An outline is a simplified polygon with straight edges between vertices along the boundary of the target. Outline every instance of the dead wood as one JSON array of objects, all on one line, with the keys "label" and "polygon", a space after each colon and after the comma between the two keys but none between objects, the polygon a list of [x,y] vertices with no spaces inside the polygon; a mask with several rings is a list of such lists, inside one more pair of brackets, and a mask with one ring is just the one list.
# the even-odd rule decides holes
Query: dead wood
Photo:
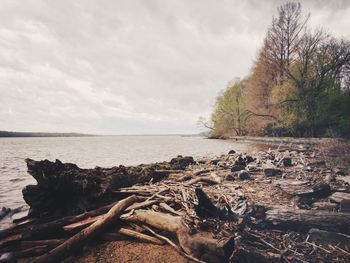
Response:
[{"label": "dead wood", "polygon": [[114,206],[110,210],[105,216],[69,239],[48,253],[41,256],[32,262],[38,263],[45,262],[55,262],[59,261],[67,256],[69,256],[71,252],[78,249],[83,246],[88,241],[95,236],[99,234],[114,221],[119,218],[122,213],[126,208],[134,203],[138,200],[136,196],[131,196],[119,202]]},{"label": "dead wood", "polygon": [[315,242],[316,244],[327,245],[335,245],[349,249],[350,249],[350,236],[341,233],[331,232],[314,228],[309,230],[308,235],[308,241]]},{"label": "dead wood", "polygon": [[269,228],[275,228],[285,230],[293,230],[297,231],[306,232],[312,228],[319,228],[317,229],[332,231],[346,234],[350,234],[350,213],[334,212],[330,211],[316,210],[292,209],[287,209],[283,207],[275,207],[275,208],[267,210],[265,216],[265,226]]},{"label": "dead wood", "polygon": [[161,180],[174,171],[183,169],[194,162],[192,157],[179,157],[171,160],[171,162],[158,163],[147,165],[142,165],[126,167],[121,165],[116,167],[108,168],[81,169],[77,165],[69,163],[63,163],[58,160],[52,162],[47,160],[41,161],[35,161],[30,159],[26,159],[29,174],[33,176],[37,182],[37,185],[28,185],[23,190],[23,198],[30,207],[30,216],[60,215],[59,216],[79,213],[96,208],[102,204],[110,202],[112,192],[118,188],[131,186],[138,183],[156,182]]}]

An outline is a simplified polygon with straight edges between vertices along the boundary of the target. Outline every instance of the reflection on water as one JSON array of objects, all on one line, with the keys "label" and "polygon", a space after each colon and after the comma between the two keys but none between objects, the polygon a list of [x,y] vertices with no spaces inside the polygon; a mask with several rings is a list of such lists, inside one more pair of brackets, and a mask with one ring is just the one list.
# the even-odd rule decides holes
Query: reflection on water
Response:
[{"label": "reflection on water", "polygon": [[47,138],[0,138],[0,210],[2,206],[14,208],[24,205],[21,190],[27,184],[35,183],[34,179],[26,173],[26,167],[24,159],[29,158],[36,160],[47,159],[52,160],[59,159],[63,162],[72,162],[83,168],[92,168],[96,166],[107,167],[115,166],[120,164],[129,165],[162,161],[167,161],[178,155],[190,155],[197,157],[208,155],[217,155],[223,153],[227,153],[231,148],[240,151],[248,151],[254,148],[252,145],[230,141],[214,140],[209,140],[202,137],[162,136],[106,136],[104,137]]}]

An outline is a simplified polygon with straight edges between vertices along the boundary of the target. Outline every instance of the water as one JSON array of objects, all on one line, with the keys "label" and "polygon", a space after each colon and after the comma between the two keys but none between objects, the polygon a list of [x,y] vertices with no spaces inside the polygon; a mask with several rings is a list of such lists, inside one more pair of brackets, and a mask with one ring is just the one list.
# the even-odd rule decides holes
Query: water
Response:
[{"label": "water", "polygon": [[2,206],[13,208],[21,207],[25,205],[21,192],[22,188],[28,184],[35,184],[35,180],[26,172],[26,165],[23,159],[28,158],[36,160],[48,159],[52,161],[58,159],[64,162],[76,163],[80,168],[92,168],[96,166],[107,167],[119,165],[136,165],[142,163],[147,163],[163,161],[168,161],[172,158],[178,155],[189,155],[196,157],[226,153],[232,149],[240,151],[246,151],[254,149],[253,145],[220,140],[211,140],[200,137],[168,136],[106,136],[104,137],[38,138],[0,138],[0,210]]}]

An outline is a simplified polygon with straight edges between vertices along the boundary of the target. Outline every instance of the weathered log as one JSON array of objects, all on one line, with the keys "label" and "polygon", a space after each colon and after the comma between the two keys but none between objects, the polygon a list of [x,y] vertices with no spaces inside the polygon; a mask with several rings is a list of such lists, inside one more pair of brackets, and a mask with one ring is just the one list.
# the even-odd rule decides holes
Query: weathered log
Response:
[{"label": "weathered log", "polygon": [[332,201],[337,203],[341,203],[344,200],[350,201],[350,193],[336,192],[334,193],[328,198]]},{"label": "weathered log", "polygon": [[272,209],[268,209],[265,213],[264,227],[271,228],[286,230],[293,230],[302,232],[306,232],[312,228],[318,228],[318,229],[348,234],[350,233],[350,213],[334,212],[330,211],[316,210],[289,209],[282,207],[275,207]]},{"label": "weathered log", "polygon": [[138,200],[136,196],[131,196],[121,201],[110,209],[110,211],[102,218],[69,239],[48,253],[41,256],[34,260],[33,262],[37,263],[46,262],[57,262],[64,258],[71,253],[71,252],[80,248],[88,241],[92,238],[100,233],[114,221],[119,218],[122,213],[126,208],[134,203]]},{"label": "weathered log", "polygon": [[145,224],[156,228],[165,231],[176,234],[181,248],[188,254],[207,262],[225,262],[232,253],[234,244],[233,239],[228,239],[218,243],[218,240],[203,236],[200,234],[190,236],[188,227],[183,222],[181,217],[163,213],[146,210],[137,210],[131,215],[123,215],[120,219],[130,222],[134,222],[140,224]]},{"label": "weathered log", "polygon": [[209,174],[211,175],[205,176],[200,176],[190,180],[185,183],[187,185],[193,185],[193,184],[201,182],[209,184],[219,184],[221,182],[221,178],[214,173]]},{"label": "weathered log", "polygon": [[75,216],[69,216],[65,217],[52,221],[44,223],[33,225],[28,227],[23,230],[22,229],[21,238],[26,240],[31,239],[44,239],[61,232],[63,226],[84,220],[88,218],[95,217],[104,214],[110,210],[113,206],[117,204],[117,202],[112,203],[94,210],[89,211]]},{"label": "weathered log", "polygon": [[343,247],[347,247],[350,248],[350,236],[348,235],[343,234],[334,232],[325,231],[325,230],[316,229],[312,228],[308,233],[308,237],[309,236],[308,240],[317,243],[315,244],[329,245],[327,244],[335,245]]},{"label": "weathered log", "polygon": [[41,240],[31,241],[15,240],[9,241],[1,245],[0,250],[1,253],[26,249],[29,249],[35,247],[40,247],[45,246],[53,248],[64,241],[64,239],[51,239],[47,240]]},{"label": "weathered log", "polygon": [[69,163],[63,163],[58,160],[52,162],[47,160],[37,161],[26,159],[29,174],[33,176],[37,181],[37,185],[28,185],[23,190],[23,198],[30,207],[30,215],[35,216],[41,216],[54,215],[58,216],[71,215],[94,209],[106,203],[111,201],[112,191],[122,187],[128,187],[137,183],[156,182],[164,178],[175,169],[183,169],[188,165],[194,162],[192,157],[179,157],[173,159],[170,163],[166,162],[147,165],[142,165],[126,167],[121,165],[117,167],[107,168],[81,169],[77,165]]},{"label": "weathered log", "polygon": [[[85,218],[79,221],[74,222],[70,224],[63,226],[63,230],[69,232],[74,231],[78,231],[90,225],[98,220],[104,216],[102,213],[98,215]],[[135,203],[130,206],[125,210],[126,212],[128,211],[144,208],[152,205],[158,202],[158,200],[145,200],[147,201],[136,203]]]},{"label": "weathered log", "polygon": [[237,248],[233,252],[229,262],[236,263],[252,263],[250,262],[259,263],[277,263],[281,262],[280,258],[276,256],[271,256],[260,252],[255,249],[251,248],[247,249],[248,248]]}]

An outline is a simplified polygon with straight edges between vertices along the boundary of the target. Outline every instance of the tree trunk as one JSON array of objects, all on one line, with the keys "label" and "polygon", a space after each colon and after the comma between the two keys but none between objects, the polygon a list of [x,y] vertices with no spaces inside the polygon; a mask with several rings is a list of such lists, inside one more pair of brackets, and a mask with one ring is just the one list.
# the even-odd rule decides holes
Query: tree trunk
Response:
[{"label": "tree trunk", "polygon": [[289,209],[277,207],[266,211],[265,219],[265,223],[267,228],[273,228],[285,230],[293,230],[302,232],[306,232],[312,228],[342,233],[346,234],[350,234],[350,213],[345,213],[328,211],[318,210]]},{"label": "tree trunk", "polygon": [[171,169],[183,169],[194,162],[192,157],[177,157],[168,162],[158,163],[147,165],[141,165],[128,167],[122,166],[107,168],[81,169],[77,165],[69,163],[63,163],[58,160],[52,162],[47,160],[41,161],[35,161],[30,159],[26,159],[29,174],[33,176],[37,181],[37,185],[28,185],[23,190],[23,198],[30,207],[30,216],[47,216],[51,215],[58,216],[71,215],[81,213],[98,207],[111,201],[111,196],[113,191],[121,187],[128,187],[138,183],[154,182],[159,181],[166,177]]}]

